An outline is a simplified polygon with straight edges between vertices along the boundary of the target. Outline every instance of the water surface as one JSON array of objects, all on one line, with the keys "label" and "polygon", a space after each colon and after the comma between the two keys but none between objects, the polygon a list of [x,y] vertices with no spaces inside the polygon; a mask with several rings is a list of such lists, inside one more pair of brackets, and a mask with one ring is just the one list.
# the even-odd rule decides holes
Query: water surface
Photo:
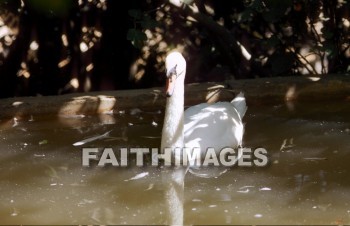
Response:
[{"label": "water surface", "polygon": [[[166,224],[169,218],[164,195],[166,187],[162,178],[162,168],[158,167],[82,167],[82,147],[111,147],[116,150],[121,147],[159,147],[163,116],[163,109],[144,110],[140,109],[116,112],[111,115],[66,117],[36,116],[18,119],[1,119],[0,124],[0,191],[0,214],[1,224]],[[350,224],[350,181],[349,177],[350,163],[350,108],[347,102],[324,102],[319,103],[296,104],[290,107],[284,104],[262,106],[249,106],[244,120],[245,124],[244,146],[253,148],[262,147],[268,151],[269,165],[263,168],[255,167],[233,167],[219,177],[201,178],[188,173],[185,179],[184,224]],[[72,144],[83,139],[103,134],[112,129],[109,137],[93,141],[81,146],[73,146]],[[142,176],[138,179],[131,179],[138,175]]]}]

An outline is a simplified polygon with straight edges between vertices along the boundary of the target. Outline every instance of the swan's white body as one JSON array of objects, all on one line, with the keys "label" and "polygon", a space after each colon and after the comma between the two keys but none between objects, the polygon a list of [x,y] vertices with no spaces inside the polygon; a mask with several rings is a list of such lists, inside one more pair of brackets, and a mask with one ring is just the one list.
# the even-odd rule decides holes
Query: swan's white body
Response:
[{"label": "swan's white body", "polygon": [[[184,115],[185,119],[184,132],[184,137],[185,147],[189,147],[190,150],[196,147],[200,148],[203,157],[208,147],[214,148],[217,153],[222,149],[226,147],[231,147],[236,148],[242,144],[243,132],[243,127],[242,118],[245,111],[243,108],[241,116],[238,106],[234,104],[242,102],[236,101],[232,103],[228,102],[220,102],[213,104],[204,103],[191,107],[186,110]],[[239,94],[235,99],[236,100],[243,98],[243,94]]]},{"label": "swan's white body", "polygon": [[[228,147],[236,148],[242,144],[243,132],[243,126],[242,119],[247,109],[243,93],[240,93],[232,102],[221,102],[213,104],[204,103],[191,107],[184,111],[184,82],[186,70],[186,62],[182,55],[176,51],[168,55],[166,59],[167,79],[167,100],[161,142],[161,150],[171,148],[173,152],[177,148],[187,147],[190,151],[194,148],[200,148],[202,157],[204,157],[208,147],[214,148],[217,153],[223,148]],[[186,167],[178,167],[171,171],[164,171],[163,178],[167,186],[165,195],[167,203],[169,218],[168,224],[173,225],[183,225],[184,179],[187,169]]]},{"label": "swan's white body", "polygon": [[217,152],[226,147],[236,148],[242,144],[244,128],[242,119],[247,109],[243,93],[238,94],[236,98],[230,102],[220,102],[213,104],[204,103],[191,107],[184,111],[184,81],[186,69],[186,62],[182,55],[176,51],[168,55],[166,59],[167,76],[170,81],[168,81],[167,100],[165,115],[162,134],[161,151],[165,148],[173,148],[171,149],[186,147],[190,150],[194,148],[199,148],[203,158],[208,148],[214,148]]}]

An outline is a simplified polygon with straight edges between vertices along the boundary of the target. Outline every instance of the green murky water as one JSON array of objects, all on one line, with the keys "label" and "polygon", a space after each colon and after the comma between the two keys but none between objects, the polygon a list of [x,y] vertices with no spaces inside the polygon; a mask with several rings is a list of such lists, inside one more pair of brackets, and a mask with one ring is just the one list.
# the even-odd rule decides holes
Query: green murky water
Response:
[{"label": "green murky water", "polygon": [[[82,147],[159,147],[163,116],[163,108],[144,112],[141,108],[126,111],[116,112],[112,115],[65,117],[32,117],[0,121],[0,214],[1,224],[166,224],[169,218],[164,194],[167,187],[161,175],[163,169],[158,167],[82,167]],[[269,165],[263,168],[255,167],[233,167],[220,176],[211,178],[201,178],[188,173],[185,179],[184,200],[183,207],[185,224],[350,224],[350,163],[350,108],[348,103],[334,102],[308,104],[259,106],[250,106],[244,119],[245,125],[244,146],[253,148],[262,147],[268,151]],[[109,137],[93,141],[81,146],[73,146],[72,144],[83,139],[103,134],[112,129]],[[142,175],[137,179],[132,179],[138,175]]]}]

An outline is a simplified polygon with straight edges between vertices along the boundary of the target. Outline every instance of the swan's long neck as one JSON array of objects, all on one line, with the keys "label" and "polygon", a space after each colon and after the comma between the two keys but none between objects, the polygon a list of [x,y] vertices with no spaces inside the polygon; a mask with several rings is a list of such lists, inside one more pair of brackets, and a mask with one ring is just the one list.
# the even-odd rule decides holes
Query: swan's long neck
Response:
[{"label": "swan's long neck", "polygon": [[[183,133],[184,123],[184,83],[178,82],[175,89],[176,89],[171,97],[167,98],[164,123],[163,127],[161,145],[161,150],[164,151],[164,148],[171,148],[173,155],[176,155],[173,150],[177,147],[183,148],[184,144],[184,137]],[[183,225],[184,217],[184,179],[186,170],[182,167],[180,167],[164,173],[164,180],[167,185],[165,195],[166,200],[167,204],[167,209],[169,216],[169,220],[167,223],[170,225]]]},{"label": "swan's long neck", "polygon": [[[166,64],[167,72],[167,95],[172,95],[167,98],[164,122],[162,131],[161,152],[164,152],[164,148],[171,148],[176,158],[176,153],[174,153],[175,148],[184,148],[184,81],[186,70],[186,62],[182,55],[175,52],[167,56]],[[165,195],[169,217],[168,225],[183,225],[184,213],[184,179],[186,172],[186,168],[179,166],[181,167],[176,167],[172,170],[164,170],[163,175],[164,181],[166,185]]]},{"label": "swan's long neck", "polygon": [[167,98],[166,106],[165,115],[162,133],[161,147],[161,151],[164,151],[164,148],[172,148],[172,150],[177,147],[182,148],[184,145],[184,88],[184,84],[180,77],[175,85],[175,90],[172,96]]}]

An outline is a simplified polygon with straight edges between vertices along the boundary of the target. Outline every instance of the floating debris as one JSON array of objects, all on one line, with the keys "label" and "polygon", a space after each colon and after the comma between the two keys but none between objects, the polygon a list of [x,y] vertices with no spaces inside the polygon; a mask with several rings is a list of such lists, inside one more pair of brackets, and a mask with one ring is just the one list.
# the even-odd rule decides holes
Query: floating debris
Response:
[{"label": "floating debris", "polygon": [[149,190],[153,189],[154,185],[152,182],[151,185],[150,183],[147,189],[145,189],[145,191],[149,191]]},{"label": "floating debris", "polygon": [[142,112],[139,108],[135,108],[130,110],[130,115],[134,115],[138,114]]},{"label": "floating debris", "polygon": [[259,191],[271,191],[272,189],[268,187],[262,187],[264,188],[260,188]]},{"label": "floating debris", "polygon": [[108,115],[113,115],[114,114],[114,110],[112,109],[113,110],[108,110],[103,112],[103,114]]},{"label": "floating debris", "polygon": [[87,117],[83,114],[75,114],[73,115],[59,115],[59,117],[67,119],[81,119]]},{"label": "floating debris", "polygon": [[12,217],[18,216],[19,212],[16,208],[13,208],[13,212],[11,214]]},{"label": "floating debris", "polygon": [[159,124],[153,121],[152,122],[152,126],[157,127],[158,125]]},{"label": "floating debris", "polygon": [[248,189],[242,190],[237,191],[237,192],[242,193],[249,193],[250,189],[246,188]]},{"label": "floating debris", "polygon": [[135,176],[129,179],[123,180],[126,181],[136,180],[140,179],[149,175],[149,172],[145,172],[138,174]]},{"label": "floating debris", "polygon": [[327,160],[327,158],[319,157],[306,157],[308,158],[303,158],[304,160],[313,161]]},{"label": "floating debris", "polygon": [[47,141],[46,139],[41,141],[40,140],[39,145],[43,145],[48,144],[48,139]]},{"label": "floating debris", "polygon": [[239,188],[240,190],[243,189],[250,188],[254,188],[256,186],[248,185],[247,186],[243,186]]},{"label": "floating debris", "polygon": [[250,192],[250,188],[254,188],[256,186],[251,186],[247,185],[249,186],[244,186],[240,188],[239,189],[237,192],[242,193],[249,193]]},{"label": "floating debris", "polygon": [[12,106],[17,107],[25,103],[22,102],[20,101],[16,101],[12,103]]},{"label": "floating debris", "polygon": [[255,214],[254,217],[256,218],[260,218],[264,215],[260,214]]},{"label": "floating debris", "polygon": [[15,116],[13,119],[13,123],[12,127],[14,127],[18,126],[18,120]]},{"label": "floating debris", "polygon": [[33,115],[31,115],[29,120],[27,121],[29,122],[33,122],[34,120],[34,119]]},{"label": "floating debris", "polygon": [[292,138],[290,138],[288,143],[288,139],[284,139],[282,144],[280,148],[280,151],[283,151],[284,149],[293,148],[295,146],[294,143],[294,139]]},{"label": "floating debris", "polygon": [[73,144],[73,146],[80,146],[93,141],[105,138],[109,136],[109,134],[112,130],[109,131],[101,135],[99,135],[89,138],[85,139],[81,141],[79,141]]},{"label": "floating debris", "polygon": [[83,199],[76,205],[81,206],[83,206],[87,204],[93,204],[96,202],[94,200],[84,199]]}]

